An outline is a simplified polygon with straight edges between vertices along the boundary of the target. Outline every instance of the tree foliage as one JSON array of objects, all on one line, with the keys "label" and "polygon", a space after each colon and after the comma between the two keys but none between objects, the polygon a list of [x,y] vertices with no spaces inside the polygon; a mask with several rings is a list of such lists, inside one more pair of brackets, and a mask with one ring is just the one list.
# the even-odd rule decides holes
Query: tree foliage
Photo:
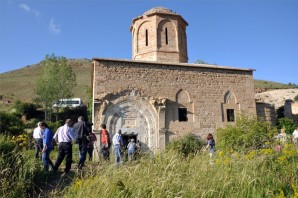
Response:
[{"label": "tree foliage", "polygon": [[276,128],[272,128],[268,122],[264,122],[260,121],[255,118],[242,117],[236,120],[235,125],[229,125],[225,128],[219,128],[217,132],[217,146],[225,150],[225,149],[229,150],[230,149],[240,152],[246,152],[252,150],[261,148],[267,141],[271,141],[273,137],[276,132]]},{"label": "tree foliage", "polygon": [[287,134],[291,134],[296,128],[296,126],[294,120],[289,118],[281,118],[277,120],[277,125],[278,129],[283,129],[281,128],[285,129],[285,130]]},{"label": "tree foliage", "polygon": [[193,134],[187,134],[180,139],[173,141],[172,141],[168,144],[167,145],[167,150],[172,150],[177,152],[181,154],[185,157],[187,157],[190,155],[194,155],[204,146],[204,142],[196,136]]},{"label": "tree foliage", "polygon": [[193,63],[200,64],[210,64],[201,59],[199,59],[197,60]]},{"label": "tree foliage", "polygon": [[37,110],[38,106],[36,104],[30,103],[22,102],[19,100],[18,100],[14,102],[14,104],[13,108],[15,109],[15,113],[18,115],[23,116],[25,116],[27,120],[29,120],[38,116],[39,112]]},{"label": "tree foliage", "polygon": [[43,69],[42,74],[39,80],[38,80],[36,89],[37,101],[42,103],[44,107],[45,111],[45,119],[47,119],[47,113],[49,109],[51,109],[53,102],[63,98],[71,98],[73,95],[72,89],[76,86],[76,78],[75,74],[72,70],[71,66],[69,66],[65,57],[57,57],[53,54],[51,55],[46,55],[45,59],[42,63],[42,67]]},{"label": "tree foliage", "polygon": [[0,112],[0,134],[15,135],[17,135],[23,133],[24,128],[23,124],[20,119],[16,116],[16,114],[7,113],[3,112]]}]

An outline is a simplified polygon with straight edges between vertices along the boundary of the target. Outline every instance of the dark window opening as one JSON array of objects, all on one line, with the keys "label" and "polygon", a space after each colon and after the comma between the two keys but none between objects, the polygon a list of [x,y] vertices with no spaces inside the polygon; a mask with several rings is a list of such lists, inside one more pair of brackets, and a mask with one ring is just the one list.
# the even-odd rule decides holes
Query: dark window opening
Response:
[{"label": "dark window opening", "polygon": [[148,30],[146,28],[146,46],[148,46]]},{"label": "dark window opening", "polygon": [[179,122],[188,121],[187,114],[187,108],[178,108],[178,110]]},{"label": "dark window opening", "polygon": [[230,122],[234,122],[235,120],[235,118],[234,109],[227,109],[227,121]]},{"label": "dark window opening", "polygon": [[166,27],[165,30],[166,43],[168,46],[168,32]]}]

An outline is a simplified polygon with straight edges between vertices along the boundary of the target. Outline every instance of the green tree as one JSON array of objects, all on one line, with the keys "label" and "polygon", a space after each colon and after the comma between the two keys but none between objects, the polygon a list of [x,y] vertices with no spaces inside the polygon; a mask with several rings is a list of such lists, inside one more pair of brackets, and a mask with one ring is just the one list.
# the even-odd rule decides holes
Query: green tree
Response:
[{"label": "green tree", "polygon": [[22,102],[19,100],[18,100],[14,102],[14,106],[13,107],[15,111],[16,114],[20,116],[25,116],[27,120],[29,120],[38,116],[38,112],[37,110],[38,106],[37,105],[32,103]]},{"label": "green tree", "polygon": [[285,130],[287,134],[291,134],[296,128],[296,126],[294,120],[289,118],[281,118],[277,120],[277,125],[278,129],[283,129],[281,128],[285,129]]},{"label": "green tree", "polygon": [[193,63],[200,64],[210,64],[201,59],[199,59],[197,60]]},{"label": "green tree", "polygon": [[[52,116],[48,116],[48,112],[52,113],[52,106],[53,102],[57,101],[63,98],[71,98],[73,95],[72,89],[76,86],[76,78],[75,74],[72,70],[71,66],[69,66],[65,57],[57,57],[54,54],[50,55],[46,55],[45,59],[42,63],[42,74],[39,80],[37,81],[36,94],[37,96],[35,100],[43,104],[44,109],[45,113],[45,120],[48,120],[48,117]],[[59,112],[59,105],[56,109],[56,111]],[[58,118],[58,113],[56,115],[56,121]]]},{"label": "green tree", "polygon": [[0,112],[0,134],[13,135],[17,135],[23,133],[24,127],[22,121],[18,118],[16,114],[12,113]]}]

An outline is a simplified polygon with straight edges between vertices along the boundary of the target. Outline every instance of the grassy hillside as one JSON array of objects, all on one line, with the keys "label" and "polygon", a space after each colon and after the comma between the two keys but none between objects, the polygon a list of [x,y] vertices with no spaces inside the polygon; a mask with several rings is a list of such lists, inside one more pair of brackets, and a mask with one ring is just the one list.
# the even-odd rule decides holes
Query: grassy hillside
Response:
[{"label": "grassy hillside", "polygon": [[[0,74],[0,95],[7,99],[14,100],[19,99],[23,101],[31,101],[35,96],[35,91],[36,83],[40,77],[41,73],[41,64],[34,64],[36,65],[27,66],[23,68],[9,72],[4,73]],[[81,59],[69,59],[68,62],[72,67],[74,72],[75,72],[77,81],[77,85],[74,89],[74,97],[82,98],[84,102],[87,100],[86,89],[87,85],[89,88],[91,85],[91,60]]]},{"label": "grassy hillside", "polygon": [[254,84],[256,89],[284,89],[293,88],[297,88],[297,85],[292,85],[279,83],[271,81],[259,80],[254,80]]}]

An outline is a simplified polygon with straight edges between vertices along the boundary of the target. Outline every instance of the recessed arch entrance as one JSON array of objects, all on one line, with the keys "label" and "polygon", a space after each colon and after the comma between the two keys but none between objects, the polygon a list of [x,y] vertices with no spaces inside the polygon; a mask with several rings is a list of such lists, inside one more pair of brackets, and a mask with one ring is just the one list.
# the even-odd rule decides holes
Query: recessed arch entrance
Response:
[{"label": "recessed arch entrance", "polygon": [[126,97],[113,101],[105,110],[102,115],[102,123],[106,123],[108,131],[110,132],[111,138],[120,128],[123,134],[134,134],[141,143],[143,150],[148,148],[155,150],[157,145],[157,120],[157,112],[153,105],[146,100],[136,97]]}]

